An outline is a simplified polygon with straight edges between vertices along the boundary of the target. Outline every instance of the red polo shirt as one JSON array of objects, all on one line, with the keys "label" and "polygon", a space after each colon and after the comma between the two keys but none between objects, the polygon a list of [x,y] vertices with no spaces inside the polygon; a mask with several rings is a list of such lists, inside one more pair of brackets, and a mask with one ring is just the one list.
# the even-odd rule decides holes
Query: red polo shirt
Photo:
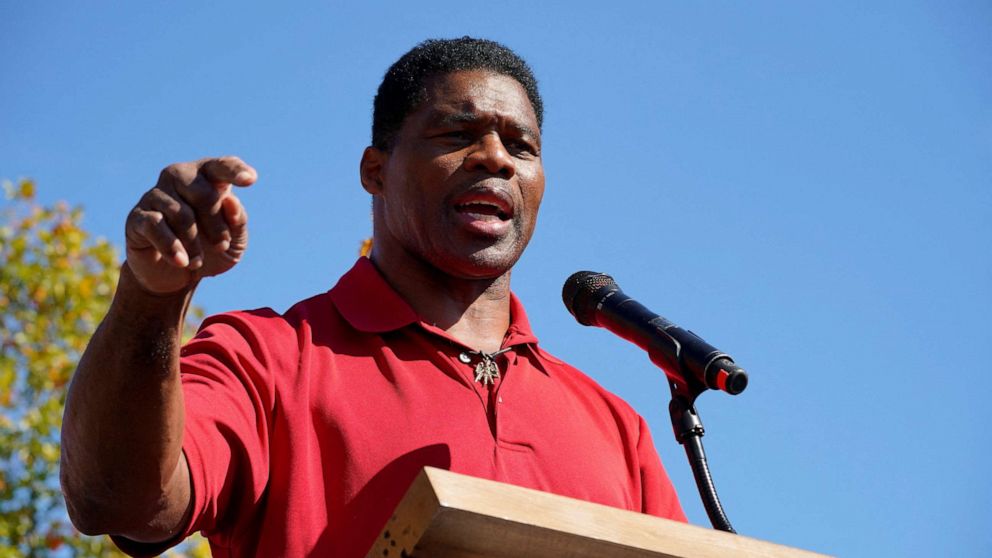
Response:
[{"label": "red polo shirt", "polygon": [[[497,358],[503,378],[490,387],[474,381],[475,358],[466,363],[458,357],[469,349],[437,327],[424,322],[386,282],[368,259],[362,259],[327,293],[302,301],[281,316],[269,309],[224,314],[206,319],[198,335],[182,349],[182,378],[186,408],[184,449],[193,479],[193,517],[184,534],[201,530],[210,541],[213,556],[363,556],[418,471],[427,465],[617,507],[685,521],[679,502],[654,448],[645,422],[625,402],[539,347],[519,301],[511,295],[511,322],[502,347],[511,349]],[[163,550],[120,542],[131,552]]]}]

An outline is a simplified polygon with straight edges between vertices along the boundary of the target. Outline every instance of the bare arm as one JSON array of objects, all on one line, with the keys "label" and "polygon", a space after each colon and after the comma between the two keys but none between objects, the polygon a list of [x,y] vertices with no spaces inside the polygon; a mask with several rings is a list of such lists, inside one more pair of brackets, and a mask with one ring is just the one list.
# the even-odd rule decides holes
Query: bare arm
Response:
[{"label": "bare arm", "polygon": [[118,534],[144,542],[167,540],[179,528],[190,505],[189,471],[181,452],[184,420],[183,401],[179,377],[179,339],[184,314],[193,289],[173,296],[155,297],[144,292],[125,263],[111,309],[94,336],[80,362],[68,394],[63,426],[61,476],[69,514],[76,527],[86,534]]},{"label": "bare arm", "polygon": [[185,313],[199,278],[223,273],[237,264],[247,245],[247,217],[230,184],[246,186],[255,182],[255,170],[234,157],[173,165],[164,170],[157,185],[145,195],[127,218],[127,256],[112,306],[85,351],[68,392],[62,434],[61,480],[71,520],[86,534],[111,533],[142,542],[161,542],[174,536],[191,514],[190,471],[182,452],[184,409],[179,373],[180,338]]}]

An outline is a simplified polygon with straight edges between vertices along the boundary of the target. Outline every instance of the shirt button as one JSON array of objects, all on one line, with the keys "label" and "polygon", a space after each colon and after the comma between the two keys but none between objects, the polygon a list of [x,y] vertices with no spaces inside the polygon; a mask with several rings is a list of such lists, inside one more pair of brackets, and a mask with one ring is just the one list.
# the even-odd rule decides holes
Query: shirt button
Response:
[{"label": "shirt button", "polygon": [[471,363],[471,357],[467,354],[465,352],[461,352],[458,357],[461,362],[467,364]]},{"label": "shirt button", "polygon": [[501,396],[498,396],[497,402],[500,403],[504,402],[503,401]]}]

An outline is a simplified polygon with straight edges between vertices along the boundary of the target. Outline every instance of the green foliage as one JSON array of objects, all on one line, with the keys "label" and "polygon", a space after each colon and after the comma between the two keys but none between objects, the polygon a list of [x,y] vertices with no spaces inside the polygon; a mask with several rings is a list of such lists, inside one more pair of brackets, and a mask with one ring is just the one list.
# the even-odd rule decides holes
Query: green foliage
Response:
[{"label": "green foliage", "polygon": [[[116,249],[105,239],[92,239],[81,226],[82,210],[61,202],[46,208],[35,202],[35,183],[22,179],[17,183],[3,182],[6,200],[0,212],[0,558],[19,556],[63,555],[78,556],[123,556],[106,537],[82,537],[68,521],[58,482],[59,438],[67,385],[85,345],[109,307],[118,276],[120,262]],[[202,539],[177,549],[176,554],[209,555]],[[190,316],[200,317],[203,313],[195,310]]]}]

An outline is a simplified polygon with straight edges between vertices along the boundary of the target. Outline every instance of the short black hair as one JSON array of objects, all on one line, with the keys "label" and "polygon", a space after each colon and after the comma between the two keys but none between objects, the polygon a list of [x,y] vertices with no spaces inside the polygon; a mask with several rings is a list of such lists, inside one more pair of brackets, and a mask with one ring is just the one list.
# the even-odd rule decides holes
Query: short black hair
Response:
[{"label": "short black hair", "polygon": [[456,39],[431,39],[421,42],[405,54],[388,69],[374,99],[372,131],[372,146],[385,151],[392,148],[396,136],[406,117],[415,110],[424,99],[426,92],[425,82],[431,77],[464,70],[486,70],[511,77],[520,83],[526,92],[536,116],[539,126],[543,126],[543,105],[536,80],[531,69],[523,59],[509,48],[495,41],[464,36]]}]

